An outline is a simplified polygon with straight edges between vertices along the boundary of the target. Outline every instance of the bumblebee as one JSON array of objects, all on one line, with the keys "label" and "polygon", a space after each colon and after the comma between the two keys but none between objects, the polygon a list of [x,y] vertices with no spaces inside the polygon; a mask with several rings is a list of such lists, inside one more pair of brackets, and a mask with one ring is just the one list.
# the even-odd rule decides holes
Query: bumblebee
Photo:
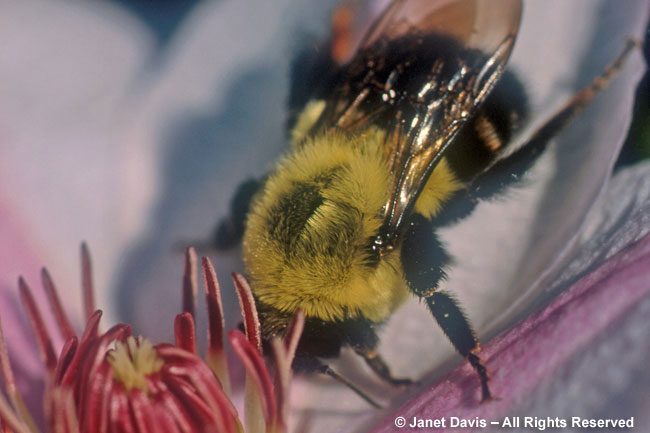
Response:
[{"label": "bumblebee", "polygon": [[262,182],[249,181],[234,198],[232,216],[218,227],[215,240],[218,248],[225,248],[243,235],[243,258],[256,301],[264,339],[283,333],[296,310],[304,311],[307,320],[294,363],[296,370],[324,373],[347,384],[370,403],[375,403],[324,362],[338,355],[343,345],[351,346],[383,380],[396,385],[410,383],[408,379],[395,378],[377,350],[379,327],[410,296],[420,297],[457,351],[471,363],[479,378],[482,401],[491,399],[487,370],[479,358],[480,346],[477,336],[452,294],[437,289],[451,261],[435,231],[469,215],[480,201],[498,195],[520,180],[547,146],[548,140],[573,118],[614,75],[630,48],[588,88],[578,94],[516,150],[509,149],[510,140],[528,113],[522,84],[506,68],[519,29],[522,0],[394,0],[380,15],[360,41],[355,55],[342,67],[320,65],[305,82],[312,96],[293,98],[292,104],[303,108],[292,128],[290,149]]}]

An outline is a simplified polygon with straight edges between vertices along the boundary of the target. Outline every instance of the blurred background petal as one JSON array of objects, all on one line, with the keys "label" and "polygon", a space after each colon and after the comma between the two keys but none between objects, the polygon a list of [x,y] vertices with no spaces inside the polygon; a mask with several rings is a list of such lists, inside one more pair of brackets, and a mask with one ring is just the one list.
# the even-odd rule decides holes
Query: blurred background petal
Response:
[{"label": "blurred background petal", "polygon": [[[83,239],[95,246],[96,260],[109,265],[97,268],[98,284],[105,295],[111,281],[109,276],[142,217],[145,200],[151,185],[147,180],[147,166],[152,158],[127,147],[122,137],[129,110],[125,103],[151,48],[151,38],[148,31],[128,14],[104,2],[4,1],[0,5],[0,110],[0,300],[0,313],[21,388],[26,391],[28,403],[40,411],[42,402],[41,385],[31,380],[42,375],[42,367],[38,361],[30,330],[26,328],[22,308],[17,302],[17,277],[22,274],[34,288],[40,285],[40,267],[49,266],[57,284],[66,292],[66,302],[73,317],[80,318],[79,245]],[[140,182],[134,185],[128,184],[126,172],[136,170],[141,173]]]},{"label": "blurred background petal", "polygon": [[[79,269],[78,253],[80,242],[85,239],[93,247],[96,260],[104,264],[115,264],[142,219],[146,201],[152,187],[148,174],[151,156],[128,146],[123,137],[125,126],[129,119],[128,98],[152,46],[149,32],[129,15],[103,2],[28,1],[2,2],[0,6],[0,36],[3,41],[0,49],[0,197],[14,224],[14,242],[1,244],[7,255],[28,246],[37,256],[35,263],[18,266],[3,261],[0,270],[3,286],[14,286],[17,275],[24,274],[33,285],[37,285],[39,268],[47,264],[61,288],[77,288]],[[97,282],[103,292],[109,286],[112,270],[106,266],[97,268]],[[138,182],[131,183],[133,170],[139,174]]]}]

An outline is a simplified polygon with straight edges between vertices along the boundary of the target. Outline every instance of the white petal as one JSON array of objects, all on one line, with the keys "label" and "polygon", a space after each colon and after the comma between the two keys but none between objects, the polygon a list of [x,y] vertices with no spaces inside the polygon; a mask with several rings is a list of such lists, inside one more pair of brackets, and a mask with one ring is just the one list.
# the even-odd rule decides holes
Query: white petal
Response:
[{"label": "white petal", "polygon": [[[123,183],[122,172],[127,164],[146,164],[128,149],[120,137],[126,120],[124,103],[140,69],[150,53],[151,44],[150,35],[135,21],[107,3],[44,1],[4,1],[0,7],[0,114],[0,191],[28,237],[24,241],[37,251],[40,259],[30,268],[1,269],[3,284],[10,280],[13,291],[18,273],[36,277],[40,266],[48,265],[61,288],[72,287],[78,300],[79,246],[82,240],[88,240],[98,263],[115,263],[132,231],[132,217],[140,211],[142,189],[147,184],[127,185]],[[108,267],[101,266],[96,268],[98,285],[103,289],[108,286]],[[39,285],[37,278],[30,278],[32,285]]]}]

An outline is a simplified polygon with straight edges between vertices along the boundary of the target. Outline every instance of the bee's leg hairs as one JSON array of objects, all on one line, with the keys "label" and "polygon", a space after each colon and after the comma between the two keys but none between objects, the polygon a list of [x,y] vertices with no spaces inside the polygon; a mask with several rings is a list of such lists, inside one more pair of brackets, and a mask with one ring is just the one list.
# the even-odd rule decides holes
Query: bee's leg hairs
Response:
[{"label": "bee's leg hairs", "polygon": [[434,292],[424,298],[428,307],[445,334],[453,344],[455,348],[462,356],[466,357],[479,376],[481,388],[481,401],[488,401],[492,399],[492,395],[488,386],[489,378],[488,372],[477,353],[480,351],[480,343],[466,317],[455,299],[448,294],[443,292]]},{"label": "bee's leg hairs", "polygon": [[640,42],[630,39],[620,54],[599,76],[595,77],[591,84],[573,96],[564,106],[539,128],[534,133],[526,142],[510,155],[498,160],[472,181],[468,189],[457,193],[446,205],[442,212],[436,216],[436,225],[441,226],[455,222],[471,213],[480,200],[484,200],[501,194],[508,188],[518,183],[539,157],[546,149],[551,139],[559,133],[578,115],[586,108],[601,91],[607,87],[612,80],[622,68],[627,58],[632,51],[640,46]]},{"label": "bee's leg hairs", "polygon": [[263,182],[259,180],[250,178],[240,184],[230,203],[230,210],[229,215],[219,221],[213,232],[209,242],[211,247],[221,251],[227,250],[237,245],[241,240],[243,236],[245,227],[246,216],[249,210],[252,199],[255,194],[261,187]]},{"label": "bee's leg hairs", "polygon": [[435,224],[422,216],[415,213],[409,223],[402,247],[402,260],[406,279],[411,290],[425,301],[432,314],[457,351],[468,360],[479,376],[481,387],[482,401],[489,401],[492,397],[488,383],[489,379],[487,370],[478,355],[480,344],[472,327],[456,301],[447,293],[436,291],[439,283],[445,276],[444,268],[452,261],[435,236]]}]

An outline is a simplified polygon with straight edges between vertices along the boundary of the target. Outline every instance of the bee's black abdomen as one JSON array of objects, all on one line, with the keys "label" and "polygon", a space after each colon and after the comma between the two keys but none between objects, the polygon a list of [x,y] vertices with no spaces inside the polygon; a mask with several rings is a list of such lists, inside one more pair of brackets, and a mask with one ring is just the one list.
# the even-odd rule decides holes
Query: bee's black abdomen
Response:
[{"label": "bee's black abdomen", "polygon": [[307,318],[302,336],[297,349],[296,356],[297,362],[300,363],[300,358],[311,358],[315,357],[324,358],[333,358],[339,355],[340,350],[345,340],[345,329],[344,322],[324,321],[320,319],[312,318]]},{"label": "bee's black abdomen", "polygon": [[338,321],[326,321],[315,318],[307,318],[305,324],[302,336],[296,352],[296,364],[305,366],[310,365],[309,358],[333,358],[339,355],[341,347],[345,345],[355,348],[364,347],[375,348],[378,342],[378,338],[375,332],[375,324],[363,317],[356,317]]},{"label": "bee's black abdomen", "polygon": [[455,173],[463,182],[469,182],[486,169],[497,158],[501,155],[511,142],[514,134],[520,130],[528,115],[528,103],[525,91],[521,83],[514,73],[506,71],[502,77],[475,115],[458,133],[453,144],[447,150],[446,157]]},{"label": "bee's black abdomen", "polygon": [[479,110],[479,113],[485,115],[495,127],[503,143],[507,144],[511,141],[513,134],[520,130],[527,118],[529,113],[529,109],[528,98],[524,86],[518,78],[513,72],[506,70],[491,93],[487,98]]},{"label": "bee's black abdomen", "polygon": [[[458,41],[445,35],[408,33],[391,40],[380,39],[374,44],[361,50],[354,60],[345,67],[339,74],[331,76],[324,87],[324,93],[334,91],[329,97],[339,101],[339,106],[332,104],[329,108],[338,112],[354,102],[360,94],[365,94],[362,102],[355,107],[366,117],[369,123],[388,130],[397,128],[399,124],[410,125],[415,117],[424,115],[431,100],[443,96],[449,100],[457,96],[453,94],[445,94],[446,90],[437,87],[434,83],[448,83],[453,81],[462,67],[471,68],[484,64],[488,55],[478,50],[467,49]],[[333,113],[325,111],[321,120],[337,120]],[[321,127],[333,125],[315,124],[316,131]]]}]

